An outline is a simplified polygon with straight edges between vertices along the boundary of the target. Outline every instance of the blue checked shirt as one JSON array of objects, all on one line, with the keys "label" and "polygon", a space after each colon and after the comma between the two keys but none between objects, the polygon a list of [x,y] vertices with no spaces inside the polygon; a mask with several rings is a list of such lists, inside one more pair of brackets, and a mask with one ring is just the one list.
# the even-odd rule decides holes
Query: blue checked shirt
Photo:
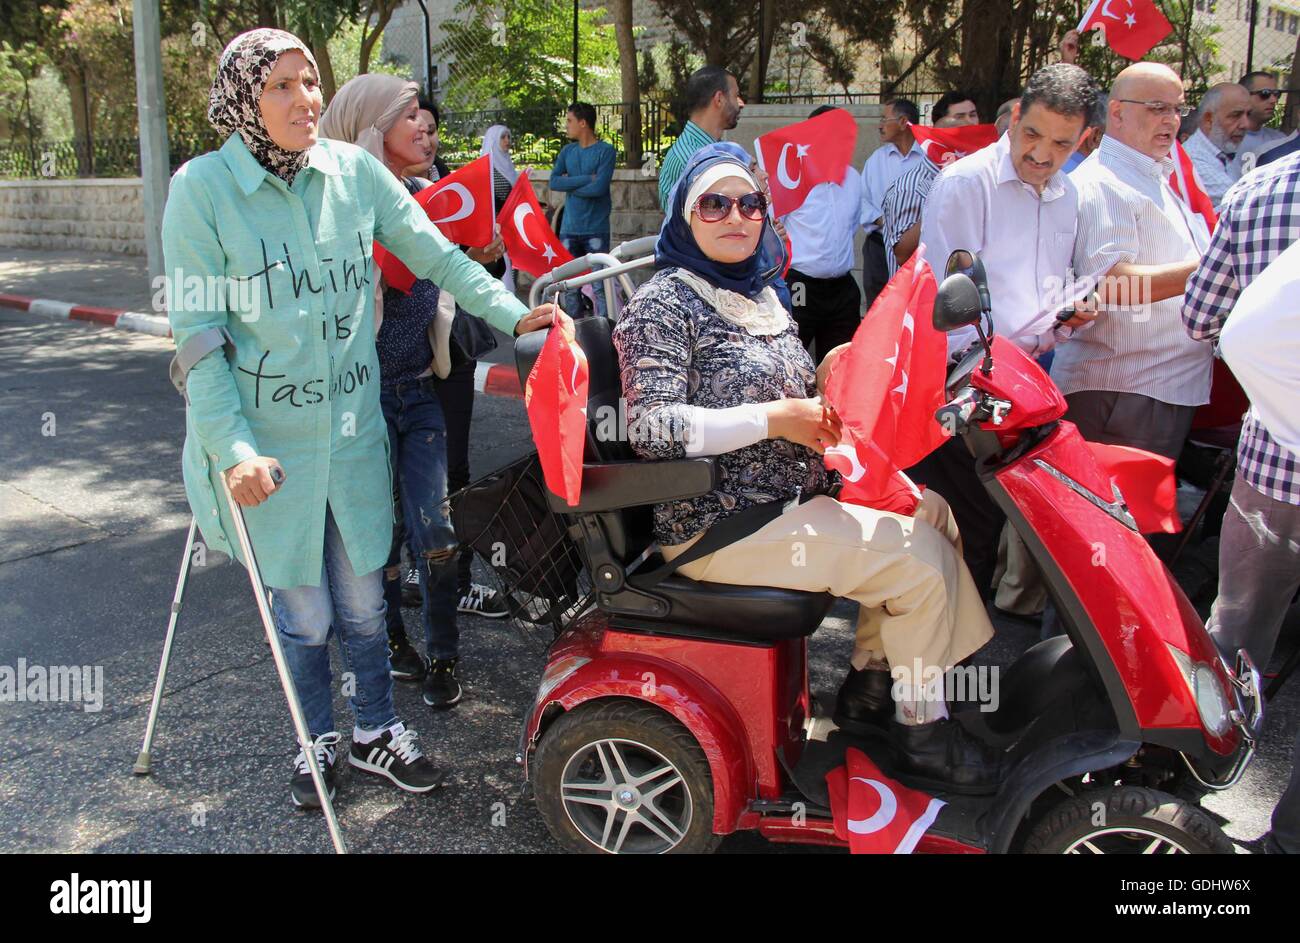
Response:
[{"label": "blue checked shirt", "polygon": [[[1182,311],[1183,323],[1194,340],[1216,341],[1242,290],[1300,236],[1300,154],[1294,154],[1244,176],[1224,197],[1219,220],[1208,250],[1189,282]],[[1238,449],[1238,469],[1248,483],[1264,495],[1285,503],[1300,504],[1300,457],[1275,442],[1252,408],[1244,419]]]}]

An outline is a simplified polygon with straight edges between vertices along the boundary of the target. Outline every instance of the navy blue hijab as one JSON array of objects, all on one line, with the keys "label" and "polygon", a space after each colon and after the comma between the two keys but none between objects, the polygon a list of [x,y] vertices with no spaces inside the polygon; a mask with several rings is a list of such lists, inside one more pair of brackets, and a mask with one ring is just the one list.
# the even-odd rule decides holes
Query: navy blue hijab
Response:
[{"label": "navy blue hijab", "polygon": [[700,149],[690,157],[670,196],[669,203],[670,210],[662,226],[655,248],[655,268],[681,267],[697,274],[715,286],[740,293],[751,299],[757,298],[768,285],[778,282],[787,260],[784,243],[773,229],[770,216],[765,218],[757,250],[748,259],[734,263],[721,263],[706,256],[697,244],[689,224],[689,208],[684,205],[694,180],[704,171],[718,163],[734,163],[749,177],[749,155],[742,147],[730,142],[717,142]]}]

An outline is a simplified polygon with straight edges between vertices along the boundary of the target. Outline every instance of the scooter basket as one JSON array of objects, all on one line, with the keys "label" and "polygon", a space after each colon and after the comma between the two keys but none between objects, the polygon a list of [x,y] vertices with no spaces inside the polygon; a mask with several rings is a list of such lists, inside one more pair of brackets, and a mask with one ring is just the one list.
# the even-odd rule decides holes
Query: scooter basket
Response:
[{"label": "scooter basket", "polygon": [[550,626],[557,634],[590,605],[593,593],[577,547],[568,534],[564,518],[549,508],[546,488],[536,452],[531,452],[449,496],[453,526],[461,543],[472,547],[496,577],[513,619],[525,631],[538,626]]}]

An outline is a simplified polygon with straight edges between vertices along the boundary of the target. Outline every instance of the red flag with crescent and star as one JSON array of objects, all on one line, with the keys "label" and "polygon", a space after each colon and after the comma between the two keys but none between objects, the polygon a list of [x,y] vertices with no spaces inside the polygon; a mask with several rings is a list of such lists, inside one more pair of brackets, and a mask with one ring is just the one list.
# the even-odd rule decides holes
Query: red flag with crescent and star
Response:
[{"label": "red flag with crescent and star", "polygon": [[578,506],[581,492],[589,383],[588,363],[585,354],[576,341],[574,323],[566,313],[559,310],[525,383],[524,396],[525,407],[547,488],[571,506]]},{"label": "red flag with crescent and star", "polygon": [[838,838],[848,842],[852,854],[910,854],[937,818],[945,802],[920,791],[908,788],[887,776],[863,753],[854,747],[846,751],[845,764],[832,770],[826,776],[834,829]]},{"label": "red flag with crescent and star", "polygon": [[755,151],[759,165],[767,174],[774,216],[784,216],[800,206],[814,186],[826,182],[841,184],[850,165],[858,133],[857,123],[851,114],[844,109],[836,108],[815,117],[764,134],[755,140]]},{"label": "red flag with crescent and star", "polygon": [[573,259],[546,220],[532,187],[527,172],[523,170],[497,217],[505,246],[514,267],[537,278],[558,266]]},{"label": "red flag with crescent and star", "polygon": [[1092,0],[1078,26],[1079,33],[1095,29],[1101,29],[1109,47],[1118,54],[1134,61],[1140,60],[1172,32],[1172,25],[1152,0]]},{"label": "red flag with crescent and star", "polygon": [[448,239],[460,245],[481,248],[491,243],[494,235],[494,211],[490,156],[484,155],[415,194],[416,201],[424,208],[430,219]]},{"label": "red flag with crescent and star", "polygon": [[985,124],[939,128],[908,123],[921,151],[928,159],[941,168],[969,154],[995,143],[999,136],[994,124]]},{"label": "red flag with crescent and star", "polygon": [[825,465],[839,472],[845,481],[839,500],[911,515],[920,494],[898,470],[910,467],[945,441],[944,429],[933,416],[943,403],[947,353],[946,336],[932,327],[932,310],[938,285],[921,247],[889,282],[857,329],[849,349],[834,362],[824,394],[843,422],[841,443],[825,452]]}]

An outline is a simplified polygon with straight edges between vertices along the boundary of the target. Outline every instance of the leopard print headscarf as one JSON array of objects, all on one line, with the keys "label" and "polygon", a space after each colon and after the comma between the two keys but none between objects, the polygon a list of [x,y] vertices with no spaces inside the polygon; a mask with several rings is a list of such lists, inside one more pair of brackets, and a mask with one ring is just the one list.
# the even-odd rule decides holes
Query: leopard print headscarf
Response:
[{"label": "leopard print headscarf", "polygon": [[319,75],[319,70],[311,52],[303,42],[290,33],[270,28],[259,28],[236,36],[223,51],[210,93],[208,115],[209,122],[224,136],[238,132],[253,156],[265,168],[291,185],[295,176],[307,162],[309,150],[289,151],[276,145],[268,133],[258,104],[267,80],[281,54],[292,49],[302,52]]}]

